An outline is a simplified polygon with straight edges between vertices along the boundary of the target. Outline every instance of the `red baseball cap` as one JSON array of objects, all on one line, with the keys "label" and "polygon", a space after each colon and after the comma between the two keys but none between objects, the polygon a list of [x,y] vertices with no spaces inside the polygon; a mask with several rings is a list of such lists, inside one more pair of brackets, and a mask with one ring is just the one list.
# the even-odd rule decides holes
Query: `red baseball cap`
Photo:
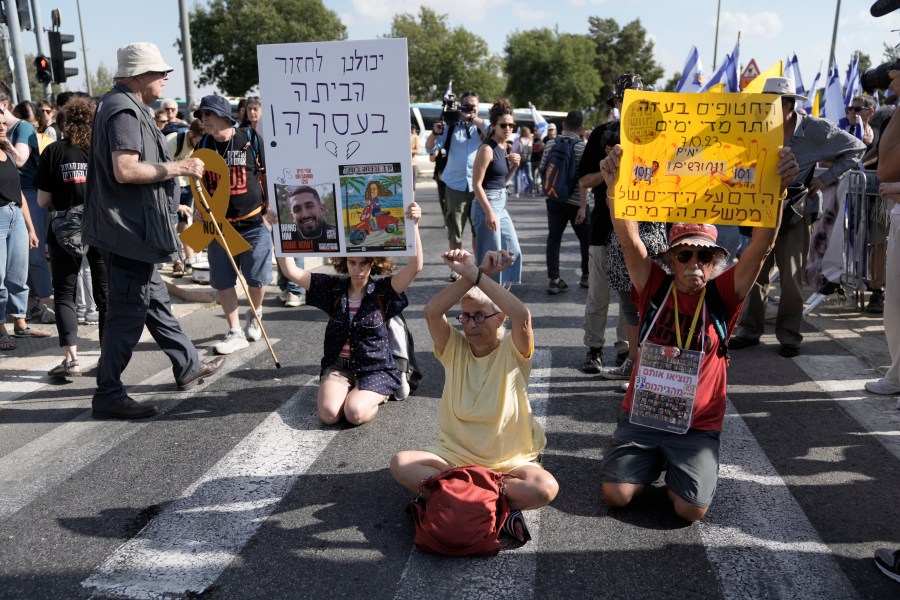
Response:
[{"label": "red baseball cap", "polygon": [[716,227],[712,225],[703,223],[677,223],[672,226],[669,235],[669,245],[670,249],[680,245],[686,245],[719,249],[728,256],[728,250],[716,244],[718,232]]}]

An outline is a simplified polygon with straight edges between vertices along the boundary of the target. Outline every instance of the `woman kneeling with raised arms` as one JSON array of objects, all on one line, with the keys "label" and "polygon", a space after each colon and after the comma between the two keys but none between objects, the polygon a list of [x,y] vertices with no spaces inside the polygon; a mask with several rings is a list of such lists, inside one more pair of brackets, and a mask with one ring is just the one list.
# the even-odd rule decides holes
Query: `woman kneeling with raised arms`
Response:
[{"label": "woman kneeling with raised arms", "polygon": [[[435,354],[446,370],[440,410],[440,431],[435,443],[420,451],[400,451],[391,460],[391,471],[395,480],[414,493],[418,493],[420,483],[431,476],[456,466],[475,465],[510,474],[504,485],[511,512],[503,530],[523,542],[530,539],[521,511],[546,506],[558,493],[558,482],[537,461],[546,444],[544,432],[533,416],[527,394],[527,389],[534,351],[534,340],[529,309],[516,297],[491,278],[512,264],[513,258],[507,251],[491,251],[486,254],[480,268],[476,266],[473,256],[459,248],[442,254],[443,261],[461,277],[436,294],[423,308],[435,349]],[[461,309],[458,319],[464,328],[462,332],[450,326],[446,314],[458,302]],[[504,321],[508,316],[511,325],[509,334],[505,335]]]}]

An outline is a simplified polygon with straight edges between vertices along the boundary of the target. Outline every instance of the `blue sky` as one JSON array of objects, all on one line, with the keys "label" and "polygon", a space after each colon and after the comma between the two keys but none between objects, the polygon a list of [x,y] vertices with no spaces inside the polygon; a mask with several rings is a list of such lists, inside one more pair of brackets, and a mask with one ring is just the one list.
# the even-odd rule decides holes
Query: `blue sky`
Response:
[{"label": "blue sky", "polygon": [[[712,74],[717,0],[528,0],[453,0],[438,2],[430,0],[325,0],[325,5],[340,16],[352,39],[370,39],[387,34],[394,13],[418,13],[420,5],[448,15],[451,26],[463,26],[486,40],[493,53],[502,54],[508,33],[547,26],[571,33],[587,33],[589,15],[616,19],[621,25],[638,18],[655,43],[655,59],[666,69],[666,79],[681,69],[691,44],[698,46],[706,75]],[[720,64],[741,33],[741,63],[754,58],[762,70],[788,55],[797,52],[805,85],[810,86],[821,62],[828,59],[837,0],[798,3],[770,0],[721,0],[718,58]],[[167,85],[166,95],[184,97],[184,74],[174,42],[180,38],[178,0],[158,0],[140,5],[140,10],[121,0],[82,0],[81,7],[89,66],[93,72],[101,62],[114,71],[116,47],[135,40],[156,42],[167,61],[176,67]],[[842,76],[853,50],[867,52],[875,65],[883,61],[883,43],[899,44],[900,11],[875,20],[868,12],[872,0],[842,0],[836,53]],[[49,27],[51,8],[62,10],[62,31],[76,36],[79,75],[69,81],[69,89],[84,89],[84,68],[75,0],[43,0],[41,9],[44,28]],[[22,37],[26,52],[36,53],[35,34],[23,31]],[[196,89],[196,95],[216,91],[209,87]]]}]

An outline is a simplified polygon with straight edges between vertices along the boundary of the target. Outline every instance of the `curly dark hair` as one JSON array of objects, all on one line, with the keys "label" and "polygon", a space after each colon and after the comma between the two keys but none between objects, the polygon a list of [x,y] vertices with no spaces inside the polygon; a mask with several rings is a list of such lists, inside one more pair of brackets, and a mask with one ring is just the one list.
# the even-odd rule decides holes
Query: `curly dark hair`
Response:
[{"label": "curly dark hair", "polygon": [[489,111],[490,125],[495,125],[500,117],[506,115],[514,115],[513,108],[507,99],[496,99]]},{"label": "curly dark hair", "polygon": [[[389,275],[395,270],[395,264],[391,259],[386,257],[365,257],[365,259],[371,266],[371,275]],[[330,260],[331,264],[337,273],[342,274],[348,274],[347,263],[347,257],[332,257]]]},{"label": "curly dark hair", "polygon": [[92,125],[97,107],[92,99],[83,97],[75,97],[68,101],[62,110],[66,115],[64,128],[65,136],[73,146],[84,149],[89,150],[91,145]]}]

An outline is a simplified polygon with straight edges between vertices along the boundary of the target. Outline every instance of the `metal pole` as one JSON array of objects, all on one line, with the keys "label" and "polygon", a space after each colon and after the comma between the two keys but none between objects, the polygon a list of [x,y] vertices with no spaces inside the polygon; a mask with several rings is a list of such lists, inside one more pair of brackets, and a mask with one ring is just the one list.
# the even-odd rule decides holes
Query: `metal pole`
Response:
[{"label": "metal pole", "polygon": [[837,0],[835,16],[833,30],[833,34],[831,43],[830,54],[830,64],[836,64],[835,48],[836,44],[836,40],[838,29],[838,25],[841,2],[841,0]]},{"label": "metal pole", "polygon": [[81,40],[81,48],[83,56],[85,75],[86,91],[89,96],[93,96],[90,71],[88,65],[88,60],[86,48],[86,44],[80,7],[80,0],[76,0],[76,5],[78,17]]},{"label": "metal pole", "polygon": [[[44,30],[42,24],[39,0],[31,0],[31,5],[33,28],[36,40],[38,55],[44,56],[48,56],[44,40]],[[51,84],[43,84],[44,90],[44,95],[45,99],[49,99],[51,92]]]},{"label": "metal pole", "polygon": [[[3,56],[6,57],[6,69],[9,74],[10,83],[13,81],[14,65],[9,38],[8,29],[6,24],[2,24],[0,27],[0,40],[2,40]],[[17,104],[17,96],[14,85],[11,90],[12,94],[11,100],[13,104]]]},{"label": "metal pole", "polygon": [[193,105],[193,98],[194,94],[193,83],[192,54],[190,38],[190,30],[187,4],[185,0],[179,0],[181,32],[182,37],[181,41],[183,58],[185,97],[187,105],[187,120],[190,121],[190,111]]},{"label": "metal pole", "polygon": [[14,63],[14,67],[12,75],[15,83],[15,87],[18,93],[18,99],[16,103],[27,100],[31,100],[28,78],[28,72],[24,58],[22,41],[20,33],[20,25],[18,17],[18,9],[17,0],[5,0],[5,5],[7,10],[6,14],[12,51],[11,55]]},{"label": "metal pole", "polygon": [[717,57],[717,51],[719,28],[720,18],[721,0],[718,0],[715,32],[714,51],[713,63],[712,68],[712,72],[714,73],[716,69]]}]

